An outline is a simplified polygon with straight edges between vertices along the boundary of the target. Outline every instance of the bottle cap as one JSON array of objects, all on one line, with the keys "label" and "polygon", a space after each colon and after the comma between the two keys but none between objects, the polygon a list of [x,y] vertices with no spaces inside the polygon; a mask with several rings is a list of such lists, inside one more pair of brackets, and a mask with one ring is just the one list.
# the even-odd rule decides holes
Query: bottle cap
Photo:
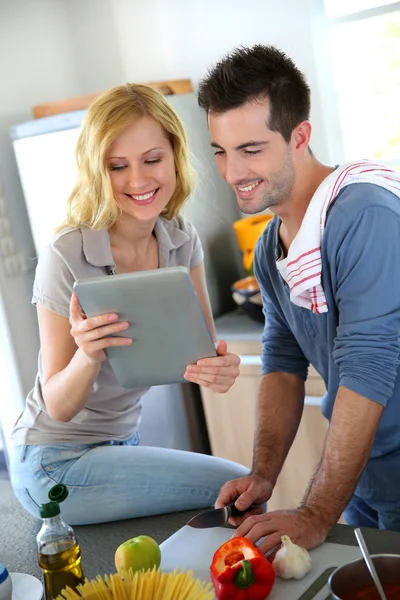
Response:
[{"label": "bottle cap", "polygon": [[68,494],[68,490],[66,486],[62,484],[57,484],[51,488],[48,494],[49,500],[54,501],[59,503],[63,501],[67,498]]},{"label": "bottle cap", "polygon": [[8,571],[4,564],[1,564],[0,562],[0,584],[4,582],[8,577],[9,575]]},{"label": "bottle cap", "polygon": [[54,501],[52,501],[47,503],[39,505],[39,509],[40,517],[43,518],[49,518],[54,517],[60,514],[60,508],[58,502]]},{"label": "bottle cap", "polygon": [[50,518],[56,516],[60,514],[60,509],[59,504],[67,498],[68,494],[68,490],[66,486],[62,484],[57,484],[51,488],[48,495],[50,502],[39,505],[39,513],[42,518]]}]

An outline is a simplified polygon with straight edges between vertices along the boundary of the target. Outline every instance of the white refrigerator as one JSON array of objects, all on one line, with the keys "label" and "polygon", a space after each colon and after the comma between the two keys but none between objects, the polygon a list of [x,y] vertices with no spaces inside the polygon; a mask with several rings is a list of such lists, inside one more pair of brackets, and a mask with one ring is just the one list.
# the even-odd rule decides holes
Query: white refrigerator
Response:
[{"label": "white refrigerator", "polygon": [[[166,96],[183,121],[187,132],[193,165],[198,175],[198,182],[195,190],[184,209],[184,215],[194,223],[204,246],[206,275],[214,316],[219,316],[234,308],[231,292],[231,284],[244,275],[240,252],[237,246],[232,224],[242,216],[237,207],[234,193],[218,174],[208,132],[206,115],[198,106],[194,94]],[[84,111],[76,111],[15,125],[11,130],[11,137],[36,251],[38,255],[51,237],[55,227],[64,220],[67,199],[74,185],[76,176],[75,147]],[[209,451],[204,417],[198,387],[189,384],[170,386],[156,386],[144,398],[141,440],[143,444],[201,451]],[[21,400],[10,405],[0,404],[0,421],[10,423],[16,418],[21,410]],[[15,360],[37,361],[37,356],[30,352],[23,356],[17,356]],[[9,424],[3,434],[6,439],[9,433]],[[7,419],[2,418],[7,410]]]}]

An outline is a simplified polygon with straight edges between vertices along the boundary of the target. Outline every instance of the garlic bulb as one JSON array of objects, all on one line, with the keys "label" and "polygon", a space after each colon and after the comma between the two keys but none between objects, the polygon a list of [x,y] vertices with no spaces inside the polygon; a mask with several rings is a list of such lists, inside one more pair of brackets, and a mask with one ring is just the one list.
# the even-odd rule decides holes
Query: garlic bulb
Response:
[{"label": "garlic bulb", "polygon": [[289,537],[285,535],[281,537],[282,546],[276,554],[272,565],[277,575],[284,579],[288,579],[292,578],[299,579],[303,578],[311,568],[312,564],[311,558],[307,550],[293,543]]}]

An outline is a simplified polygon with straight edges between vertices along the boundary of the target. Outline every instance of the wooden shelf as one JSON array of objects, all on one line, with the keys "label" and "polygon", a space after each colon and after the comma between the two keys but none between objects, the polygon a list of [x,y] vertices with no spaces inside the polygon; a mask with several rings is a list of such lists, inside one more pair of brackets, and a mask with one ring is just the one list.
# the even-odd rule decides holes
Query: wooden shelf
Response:
[{"label": "wooden shelf", "polygon": [[[34,118],[41,118],[53,115],[80,110],[86,109],[94,99],[98,97],[103,92],[97,92],[76,97],[50,102],[34,106],[33,111]],[[180,79],[178,80],[173,80],[157,82],[150,82],[146,84],[159,90],[166,95],[183,94],[191,93],[193,90],[190,79]]]}]

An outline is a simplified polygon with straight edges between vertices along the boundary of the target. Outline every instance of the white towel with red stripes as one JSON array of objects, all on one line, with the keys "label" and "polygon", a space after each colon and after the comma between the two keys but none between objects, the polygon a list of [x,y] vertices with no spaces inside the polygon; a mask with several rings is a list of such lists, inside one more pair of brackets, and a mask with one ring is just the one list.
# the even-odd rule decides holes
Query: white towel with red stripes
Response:
[{"label": "white towel with red stripes", "polygon": [[300,228],[288,251],[286,270],[286,278],[290,291],[290,298],[293,303],[301,307],[309,309],[318,314],[327,312],[328,308],[325,295],[321,283],[321,272],[322,268],[321,255],[321,246],[328,208],[335,199],[340,190],[346,186],[355,183],[371,183],[382,187],[392,192],[400,198],[400,173],[382,165],[366,160],[361,160],[340,166],[323,181],[314,194],[307,209]]}]

